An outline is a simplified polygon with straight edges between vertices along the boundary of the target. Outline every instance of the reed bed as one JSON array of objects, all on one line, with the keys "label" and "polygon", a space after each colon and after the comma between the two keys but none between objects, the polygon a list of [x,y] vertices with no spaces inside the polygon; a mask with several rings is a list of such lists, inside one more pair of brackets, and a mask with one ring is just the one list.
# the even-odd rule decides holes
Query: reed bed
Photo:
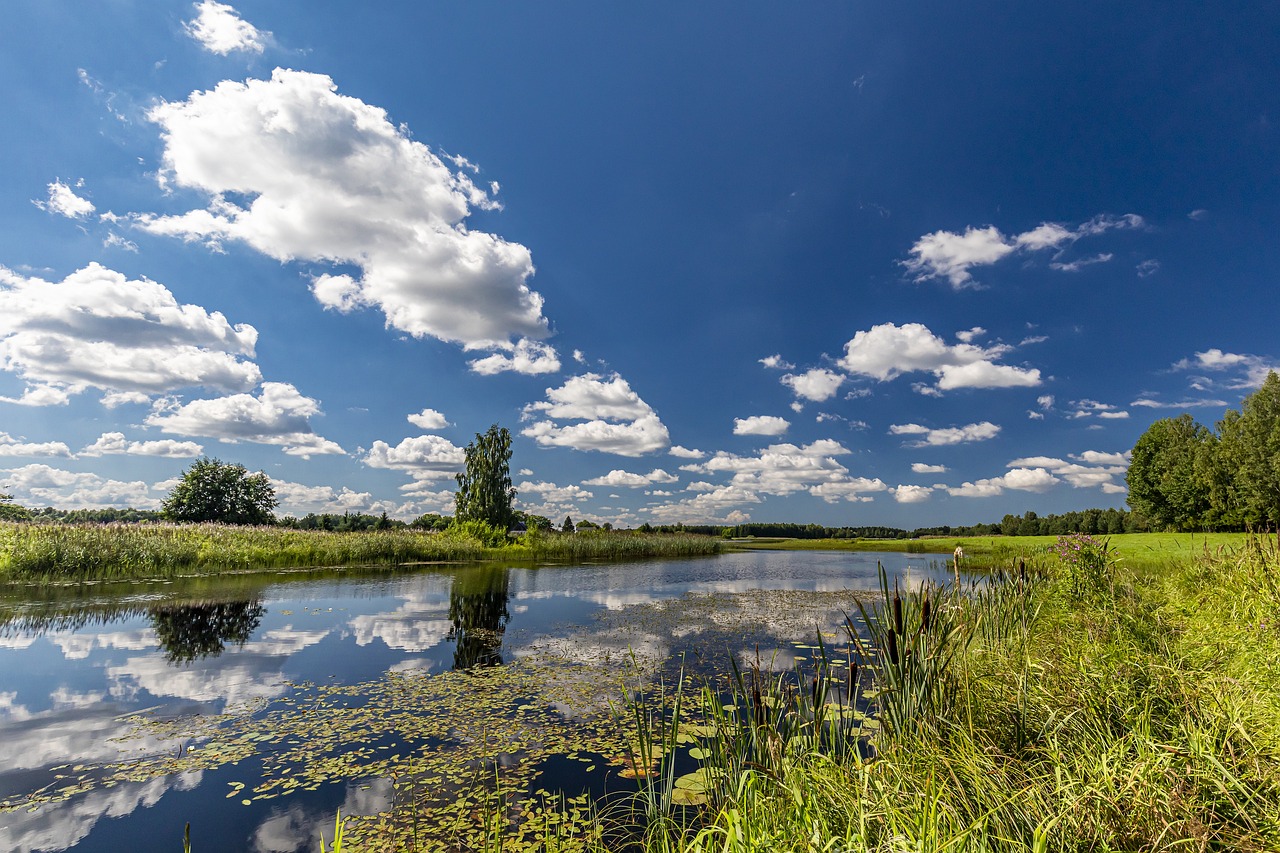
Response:
[{"label": "reed bed", "polygon": [[621,560],[635,558],[677,558],[714,555],[723,551],[722,540],[709,536],[689,534],[646,534],[629,531],[592,531],[570,535],[556,534],[526,535],[521,546],[534,560],[575,561],[590,560]]},{"label": "reed bed", "polygon": [[507,560],[571,560],[693,556],[718,552],[721,543],[712,537],[685,535],[648,535],[625,532],[532,536],[499,548],[487,547],[473,536],[451,532],[432,534],[410,530],[344,532],[205,524],[115,524],[99,525],[0,523],[0,579],[61,581],[106,580],[167,577],[182,574],[291,568]]}]

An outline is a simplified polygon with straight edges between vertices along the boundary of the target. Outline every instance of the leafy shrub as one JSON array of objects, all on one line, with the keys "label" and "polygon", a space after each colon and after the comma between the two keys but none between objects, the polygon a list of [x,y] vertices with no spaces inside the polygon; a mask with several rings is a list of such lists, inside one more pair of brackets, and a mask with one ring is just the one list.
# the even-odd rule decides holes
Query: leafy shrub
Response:
[{"label": "leafy shrub", "polygon": [[507,544],[507,531],[503,528],[475,518],[463,521],[454,521],[447,530],[454,535],[472,538],[487,547],[501,547]]}]

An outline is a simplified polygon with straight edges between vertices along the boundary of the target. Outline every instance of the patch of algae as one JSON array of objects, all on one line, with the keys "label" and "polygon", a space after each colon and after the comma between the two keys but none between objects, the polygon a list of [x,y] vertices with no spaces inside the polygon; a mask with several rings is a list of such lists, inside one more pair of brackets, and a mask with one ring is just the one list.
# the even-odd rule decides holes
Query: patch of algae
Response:
[{"label": "patch of algae", "polygon": [[[254,757],[262,769],[245,772],[256,779],[232,784],[228,797],[265,800],[348,780],[379,778],[391,779],[397,796],[390,812],[349,820],[346,837],[361,851],[400,849],[411,838],[417,850],[450,850],[469,847],[487,835],[499,835],[510,850],[543,843],[550,833],[565,842],[590,830],[588,795],[566,798],[538,786],[545,759],[567,755],[588,771],[614,777],[633,767],[638,735],[634,721],[619,710],[627,692],[640,686],[634,673],[629,679],[616,667],[528,659],[511,665],[437,674],[388,673],[376,680],[348,685],[296,685],[291,696],[258,705],[255,712],[161,719],[139,715],[126,741],[194,744],[180,752],[144,755],[123,763],[63,767],[55,784],[35,794],[0,803],[0,811],[58,802],[90,790],[177,773],[236,765]],[[495,814],[505,823],[495,834]]]}]

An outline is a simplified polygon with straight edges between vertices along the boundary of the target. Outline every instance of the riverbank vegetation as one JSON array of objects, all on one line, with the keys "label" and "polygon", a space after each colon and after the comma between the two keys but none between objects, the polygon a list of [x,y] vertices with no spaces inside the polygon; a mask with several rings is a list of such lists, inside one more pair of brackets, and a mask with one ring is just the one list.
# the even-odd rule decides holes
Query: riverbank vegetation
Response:
[{"label": "riverbank vegetation", "polygon": [[[1128,568],[1098,540],[1076,535],[1057,542],[1056,559],[1041,568],[1002,574],[962,595],[954,589],[886,590],[883,599],[867,607],[855,663],[824,658],[815,670],[774,677],[755,670],[739,671],[729,695],[708,689],[683,726],[679,714],[641,715],[663,756],[627,815],[639,850],[666,851],[849,850],[919,851],[1280,850],[1280,549],[1274,541],[1252,540],[1242,548],[1187,560]],[[604,849],[617,844],[616,807],[558,849]],[[670,769],[682,755],[699,760],[699,770],[677,777]],[[500,823],[494,820],[493,849],[504,848]]]},{"label": "riverbank vegetation", "polygon": [[286,568],[386,565],[503,560],[512,562],[697,556],[719,552],[722,542],[711,537],[599,531],[577,534],[531,533],[517,539],[462,527],[437,534],[411,530],[332,531],[202,524],[41,524],[0,522],[0,580],[67,581],[140,579],[199,573],[266,570]]},{"label": "riverbank vegetation", "polygon": [[[935,554],[949,559],[958,546],[964,551],[963,569],[986,570],[1010,566],[1020,559],[1036,561],[1046,559],[1052,546],[1060,538],[1053,536],[1033,536],[1015,537],[993,536],[958,537],[937,536],[916,540],[834,540],[766,539],[732,540],[728,547],[755,550],[785,550],[796,551],[819,550]],[[1137,533],[1098,537],[1108,543],[1113,554],[1127,564],[1162,565],[1171,560],[1186,559],[1244,546],[1251,536],[1244,533],[1188,533]]]}]

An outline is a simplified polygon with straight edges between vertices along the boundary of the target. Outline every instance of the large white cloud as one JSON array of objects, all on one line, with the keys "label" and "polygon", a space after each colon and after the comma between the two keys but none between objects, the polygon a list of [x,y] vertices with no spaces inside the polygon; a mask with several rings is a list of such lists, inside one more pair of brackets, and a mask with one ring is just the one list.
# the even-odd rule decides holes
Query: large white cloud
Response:
[{"label": "large white cloud", "polygon": [[893,435],[915,435],[922,436],[919,440],[908,442],[907,446],[915,447],[936,446],[945,446],[993,439],[1001,430],[1000,426],[986,421],[957,427],[935,429],[912,423],[891,425],[889,431]]},{"label": "large white cloud", "polygon": [[548,333],[540,296],[526,285],[534,269],[528,248],[465,225],[472,207],[497,208],[489,194],[396,126],[381,109],[338,93],[330,77],[276,68],[270,80],[224,81],[211,91],[193,93],[186,101],[159,104],[148,116],[162,128],[165,181],[210,194],[209,206],[175,215],[141,215],[136,222],[149,231],[213,243],[237,239],[275,259],[350,264],[359,268],[359,278],[340,272],[317,279],[312,292],[324,305],[343,312],[367,305],[384,311],[388,325],[417,337],[430,336],[475,348],[513,349],[512,337],[542,338]]},{"label": "large white cloud", "polygon": [[[670,443],[668,430],[651,407],[639,396],[621,376],[614,374],[606,379],[596,374],[588,373],[568,379],[561,387],[546,389],[547,400],[526,405],[525,418],[547,417],[535,421],[521,431],[523,435],[533,438],[539,445],[569,447],[580,450],[593,450],[634,457],[666,448]],[[581,423],[559,424],[554,420],[573,420]]]},{"label": "large white cloud", "polygon": [[[967,227],[963,234],[942,230],[924,235],[912,247],[903,265],[919,281],[944,277],[957,290],[976,286],[970,271],[975,267],[989,266],[1016,252],[1033,252],[1048,249],[1060,251],[1075,241],[1116,229],[1142,228],[1145,224],[1143,218],[1132,213],[1119,217],[1100,215],[1074,228],[1068,228],[1060,224],[1047,222],[1027,232],[1007,237],[994,226],[979,228]],[[1052,268],[1061,271],[1076,271],[1088,264],[1109,261],[1112,255],[1095,255],[1083,261],[1053,263]]]},{"label": "large white cloud", "polygon": [[243,441],[282,446],[285,453],[305,457],[317,454],[340,454],[345,452],[339,445],[315,434],[310,424],[310,417],[320,414],[319,402],[300,393],[289,383],[268,382],[263,384],[259,395],[240,394],[217,398],[197,400],[172,408],[160,407],[145,419],[147,424],[177,435],[215,438],[232,443]]},{"label": "large white cloud", "polygon": [[845,354],[837,363],[848,372],[887,381],[906,373],[928,371],[937,377],[937,389],[1017,387],[1034,387],[1041,384],[1040,370],[998,364],[994,361],[1010,351],[1008,346],[998,345],[985,348],[968,343],[949,345],[922,324],[910,323],[899,326],[893,323],[885,323],[857,333],[845,346]]},{"label": "large white cloud", "polygon": [[139,399],[192,386],[235,392],[249,390],[261,380],[261,370],[252,362],[258,335],[252,325],[231,325],[221,313],[178,302],[168,288],[147,279],[129,280],[122,274],[93,263],[58,282],[26,277],[0,266],[0,368],[15,373],[28,384],[21,402],[39,406],[66,402],[68,396],[94,388]]}]

